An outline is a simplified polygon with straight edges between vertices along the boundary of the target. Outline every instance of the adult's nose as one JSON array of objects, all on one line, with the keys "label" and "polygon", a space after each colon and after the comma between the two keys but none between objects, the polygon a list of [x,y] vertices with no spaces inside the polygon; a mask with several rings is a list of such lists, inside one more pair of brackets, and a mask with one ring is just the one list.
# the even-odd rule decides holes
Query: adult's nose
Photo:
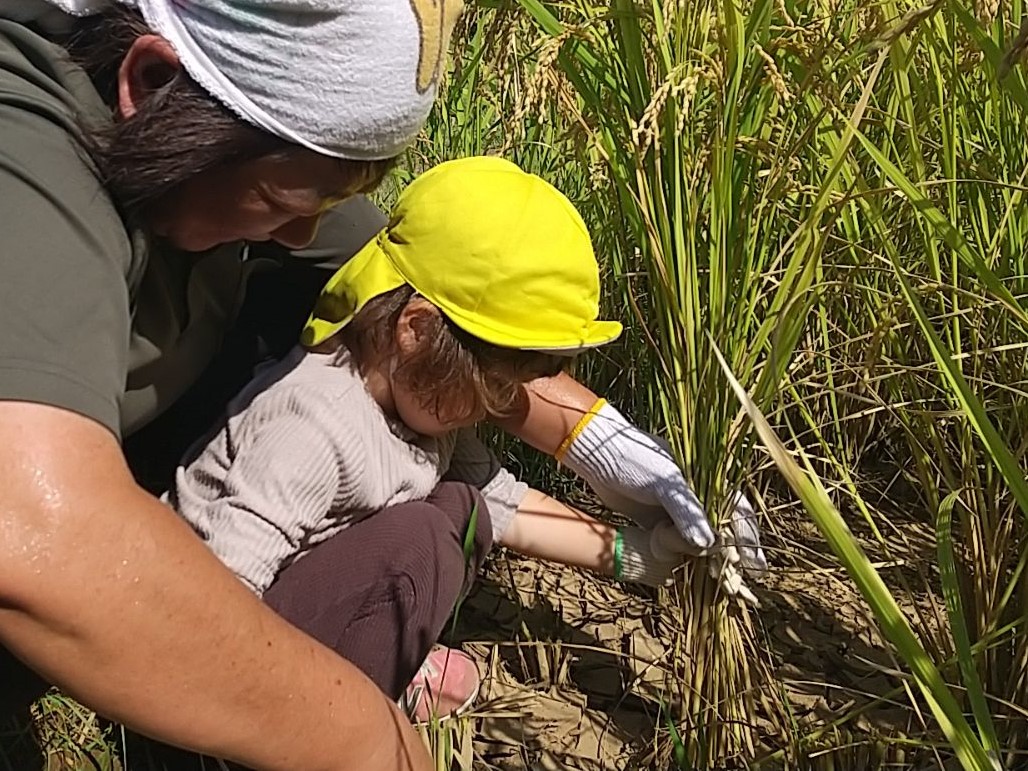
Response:
[{"label": "adult's nose", "polygon": [[318,229],[321,214],[308,217],[296,217],[269,234],[271,239],[290,249],[298,249],[306,247],[313,241]]}]

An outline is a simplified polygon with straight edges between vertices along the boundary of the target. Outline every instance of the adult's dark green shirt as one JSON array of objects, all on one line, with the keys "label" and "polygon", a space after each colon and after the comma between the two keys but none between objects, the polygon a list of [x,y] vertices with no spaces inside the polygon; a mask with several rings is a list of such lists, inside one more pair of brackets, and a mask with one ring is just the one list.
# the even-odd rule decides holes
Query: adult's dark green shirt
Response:
[{"label": "adult's dark green shirt", "polygon": [[0,19],[0,398],[49,404],[89,416],[122,437],[153,419],[184,392],[212,358],[241,300],[245,273],[238,244],[195,256],[152,248],[144,232],[124,222],[103,187],[79,140],[81,122],[110,120],[110,112],[83,71],[69,61],[63,50],[18,23]]}]

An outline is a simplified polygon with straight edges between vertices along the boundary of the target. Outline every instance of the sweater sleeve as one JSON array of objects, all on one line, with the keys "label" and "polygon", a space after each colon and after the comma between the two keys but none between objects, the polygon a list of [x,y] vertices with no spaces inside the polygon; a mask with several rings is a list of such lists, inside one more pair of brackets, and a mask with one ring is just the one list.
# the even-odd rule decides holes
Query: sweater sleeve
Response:
[{"label": "sweater sleeve", "polygon": [[444,480],[465,482],[478,488],[486,502],[492,527],[494,543],[498,543],[513,519],[529,488],[515,476],[501,466],[497,458],[478,438],[473,428],[465,428],[458,432],[450,466]]},{"label": "sweater sleeve", "polygon": [[363,467],[359,442],[345,443],[340,439],[346,432],[326,430],[340,421],[338,411],[330,421],[329,408],[309,398],[310,394],[283,393],[272,400],[261,400],[233,440],[236,451],[223,483],[222,493],[206,508],[205,537],[216,555],[259,595],[266,591],[286,562],[296,556],[308,542],[320,540],[331,530],[345,526],[331,516],[332,512],[350,509],[347,503]]}]

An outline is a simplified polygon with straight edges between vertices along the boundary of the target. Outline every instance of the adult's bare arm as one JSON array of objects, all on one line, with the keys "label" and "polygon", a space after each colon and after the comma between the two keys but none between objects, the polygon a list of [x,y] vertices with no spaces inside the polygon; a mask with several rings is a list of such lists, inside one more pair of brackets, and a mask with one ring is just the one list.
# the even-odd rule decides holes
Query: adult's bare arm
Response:
[{"label": "adult's bare arm", "polygon": [[0,641],[38,672],[99,712],[154,738],[263,769],[352,769],[384,771],[431,768],[428,756],[410,725],[366,677],[353,666],[276,616],[230,574],[173,511],[135,486],[115,438],[89,419],[51,406],[0,401]]},{"label": "adult's bare arm", "polygon": [[540,378],[525,385],[519,409],[510,417],[496,420],[497,425],[539,450],[552,455],[580,420],[597,402],[598,396],[565,372],[551,378]]}]

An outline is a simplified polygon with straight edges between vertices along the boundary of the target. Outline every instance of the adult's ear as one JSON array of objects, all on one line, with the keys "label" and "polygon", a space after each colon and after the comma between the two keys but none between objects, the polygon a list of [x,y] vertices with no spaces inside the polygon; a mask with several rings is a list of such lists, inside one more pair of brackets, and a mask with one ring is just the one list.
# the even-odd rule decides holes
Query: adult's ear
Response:
[{"label": "adult's ear", "polygon": [[120,65],[118,75],[118,111],[122,119],[130,118],[137,113],[141,106],[152,92],[167,84],[181,70],[181,64],[177,55],[169,42],[161,36],[151,34],[141,36],[135,40]]},{"label": "adult's ear", "polygon": [[437,333],[438,327],[437,321],[440,315],[440,311],[426,300],[420,297],[415,297],[410,300],[401,312],[397,320],[395,335],[396,348],[402,358],[410,355],[421,349],[431,336]]}]

